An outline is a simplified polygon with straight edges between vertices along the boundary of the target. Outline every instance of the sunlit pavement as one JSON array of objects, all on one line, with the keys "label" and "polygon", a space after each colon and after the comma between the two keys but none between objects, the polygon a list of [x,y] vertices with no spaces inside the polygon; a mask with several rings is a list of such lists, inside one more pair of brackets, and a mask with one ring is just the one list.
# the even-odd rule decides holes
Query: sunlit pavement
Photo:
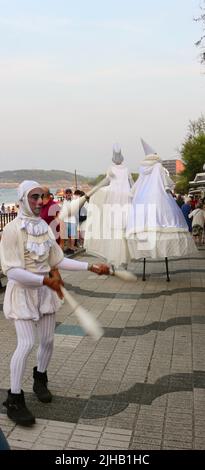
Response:
[{"label": "sunlit pavement", "polygon": [[[205,251],[202,247],[195,257],[177,259],[169,262],[171,282],[166,281],[165,266],[164,261],[147,262],[147,280],[142,282],[142,262],[131,263],[128,269],[139,274],[135,283],[126,283],[112,276],[98,276],[89,272],[70,272],[63,275],[66,287],[79,303],[96,317],[104,328],[104,336],[97,342],[85,335],[69,305],[65,303],[57,316],[54,354],[48,370],[49,388],[54,396],[51,404],[44,404],[38,401],[32,390],[32,369],[36,362],[36,348],[31,354],[28,361],[23,386],[25,393],[27,405],[37,418],[35,425],[30,429],[17,426],[7,418],[4,407],[1,405],[0,424],[13,449],[205,449],[205,422],[204,418],[205,400],[205,317],[204,313],[205,297]],[[0,394],[1,404],[6,396],[6,392],[9,387],[9,362],[16,343],[13,325],[4,318],[2,308],[4,292],[1,290],[0,299],[1,306],[0,325],[1,331]],[[78,259],[93,261],[98,260],[81,254]]]}]

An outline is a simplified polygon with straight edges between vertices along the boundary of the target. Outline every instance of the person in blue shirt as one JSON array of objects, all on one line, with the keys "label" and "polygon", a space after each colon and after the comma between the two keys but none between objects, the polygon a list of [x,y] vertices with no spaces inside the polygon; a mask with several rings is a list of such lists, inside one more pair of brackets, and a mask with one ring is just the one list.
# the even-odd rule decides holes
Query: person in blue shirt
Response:
[{"label": "person in blue shirt", "polygon": [[189,219],[189,215],[192,210],[191,202],[191,198],[187,197],[186,199],[185,197],[185,202],[181,207],[182,212],[187,223],[189,230],[189,232],[192,232],[192,222],[190,218]]}]

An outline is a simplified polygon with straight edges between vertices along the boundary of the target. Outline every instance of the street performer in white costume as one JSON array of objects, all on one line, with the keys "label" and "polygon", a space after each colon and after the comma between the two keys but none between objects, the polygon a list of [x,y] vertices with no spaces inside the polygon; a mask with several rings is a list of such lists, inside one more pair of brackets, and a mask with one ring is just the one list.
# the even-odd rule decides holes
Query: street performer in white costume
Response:
[{"label": "street performer in white costume", "polygon": [[117,267],[128,263],[130,259],[127,243],[125,236],[129,203],[131,199],[129,196],[132,183],[132,179],[124,162],[124,158],[118,145],[116,144],[113,149],[112,163],[107,172],[107,177],[110,178],[110,185],[99,190],[91,199],[88,207],[84,245],[88,254],[103,258],[109,263]]},{"label": "street performer in white costume", "polygon": [[39,216],[42,205],[43,191],[39,183],[32,181],[23,181],[18,188],[20,210],[18,216],[11,222],[6,225],[3,232],[0,247],[1,263],[3,273],[7,275],[8,279],[4,301],[4,313],[6,318],[14,322],[17,336],[17,347],[12,357],[10,367],[11,385],[7,399],[4,403],[7,409],[7,416],[18,424],[26,426],[35,423],[35,418],[26,406],[23,391],[21,387],[27,358],[35,343],[36,329],[39,337],[39,346],[37,354],[37,364],[33,371],[34,384],[33,389],[40,401],[47,403],[52,400],[52,396],[47,387],[47,374],[46,370],[51,359],[53,348],[55,324],[55,314],[62,304],[62,297],[61,286],[63,282],[57,269],[72,270],[89,270],[99,274],[109,274],[109,267],[105,265],[93,265],[89,266],[87,262],[81,262],[65,258],[63,252],[57,243],[52,230],[43,219]]},{"label": "street performer in white costume", "polygon": [[139,177],[132,188],[133,198],[133,202],[130,215],[129,215],[126,233],[131,259],[147,258],[161,258],[186,256],[196,252],[196,248],[189,232],[187,224],[181,211],[172,195],[174,184],[169,176],[167,171],[162,165],[160,158],[152,148],[142,140],[142,144],[145,152],[145,158],[142,162],[139,169]]}]

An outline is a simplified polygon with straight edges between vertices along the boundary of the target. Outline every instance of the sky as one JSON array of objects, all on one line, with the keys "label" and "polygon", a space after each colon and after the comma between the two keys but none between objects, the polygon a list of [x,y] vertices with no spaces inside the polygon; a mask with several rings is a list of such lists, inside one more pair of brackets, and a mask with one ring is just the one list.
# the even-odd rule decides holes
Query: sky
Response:
[{"label": "sky", "polygon": [[199,51],[194,44],[202,34],[202,26],[192,20],[200,14],[200,0],[93,0],[0,0],[0,171],[26,168],[61,169],[92,177],[105,172],[111,163],[113,144],[119,143],[129,170],[135,172],[144,156],[140,140],[140,136],[158,152],[162,159],[176,158],[178,150],[185,138],[189,120],[195,120],[204,113],[205,97],[205,76],[199,57]]}]

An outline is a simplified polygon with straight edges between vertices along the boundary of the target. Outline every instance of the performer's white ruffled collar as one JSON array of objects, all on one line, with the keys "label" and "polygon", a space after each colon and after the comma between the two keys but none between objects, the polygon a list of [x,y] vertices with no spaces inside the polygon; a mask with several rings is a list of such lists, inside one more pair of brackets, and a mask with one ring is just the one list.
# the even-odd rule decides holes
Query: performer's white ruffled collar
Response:
[{"label": "performer's white ruffled collar", "polygon": [[161,163],[162,161],[158,155],[156,154],[149,154],[149,156],[148,154],[142,162],[141,161],[141,166],[152,166],[157,163]]},{"label": "performer's white ruffled collar", "polygon": [[140,173],[147,174],[151,173],[154,166],[158,163],[162,163],[162,161],[158,155],[156,154],[148,154],[142,162],[141,162],[139,170]]},{"label": "performer's white ruffled collar", "polygon": [[113,168],[117,169],[121,169],[126,167],[126,165],[123,161],[119,164],[117,164],[113,162],[112,165]]},{"label": "performer's white ruffled collar", "polygon": [[49,237],[48,230],[48,226],[46,222],[40,217],[35,216],[30,207],[28,200],[28,195],[31,190],[42,186],[38,182],[30,180],[25,180],[20,184],[18,188],[18,192],[19,206],[20,208],[18,216],[21,220],[21,229],[25,230],[27,234],[27,242],[26,247],[29,252],[34,253],[38,257],[44,255],[51,247],[52,243]]}]

